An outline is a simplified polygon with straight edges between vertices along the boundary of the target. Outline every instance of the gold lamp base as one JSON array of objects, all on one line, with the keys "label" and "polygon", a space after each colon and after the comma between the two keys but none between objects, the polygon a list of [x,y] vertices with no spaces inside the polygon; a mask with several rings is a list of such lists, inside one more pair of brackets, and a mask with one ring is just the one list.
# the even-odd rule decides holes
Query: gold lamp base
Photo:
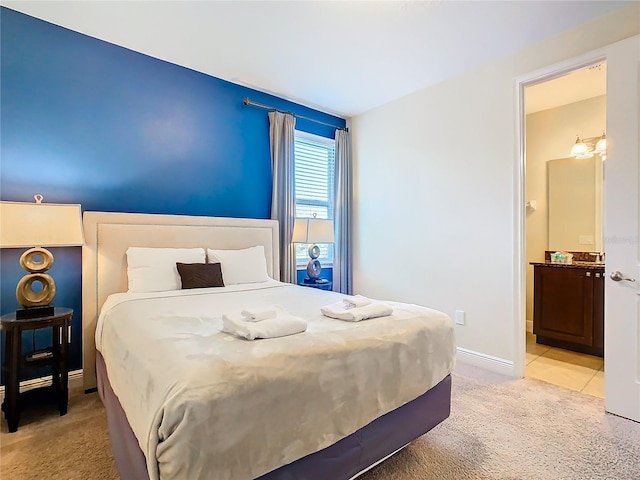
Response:
[{"label": "gold lamp base", "polygon": [[[34,247],[24,252],[20,259],[20,265],[30,273],[21,278],[16,287],[16,297],[18,301],[24,308],[20,309],[16,311],[16,318],[32,318],[42,316],[53,315],[53,307],[52,302],[56,293],[56,287],[53,278],[49,275],[45,273],[53,264],[54,259],[50,251],[40,247]],[[32,288],[35,282],[39,282],[43,288],[37,291]]]}]

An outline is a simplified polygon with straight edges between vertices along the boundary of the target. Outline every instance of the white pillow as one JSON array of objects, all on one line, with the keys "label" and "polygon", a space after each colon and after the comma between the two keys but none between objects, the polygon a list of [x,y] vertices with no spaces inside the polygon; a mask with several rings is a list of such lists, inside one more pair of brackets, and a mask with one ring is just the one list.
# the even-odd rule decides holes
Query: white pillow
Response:
[{"label": "white pillow", "polygon": [[267,271],[265,252],[264,246],[258,246],[245,249],[237,250],[219,250],[207,249],[208,263],[221,262],[222,275],[225,285],[265,282],[269,279]]},{"label": "white pillow", "polygon": [[206,259],[204,248],[192,248],[188,249],[174,248],[157,248],[129,247],[126,252],[127,258],[128,292],[150,292],[176,290],[181,290],[181,280],[177,270],[176,263],[205,263]]}]

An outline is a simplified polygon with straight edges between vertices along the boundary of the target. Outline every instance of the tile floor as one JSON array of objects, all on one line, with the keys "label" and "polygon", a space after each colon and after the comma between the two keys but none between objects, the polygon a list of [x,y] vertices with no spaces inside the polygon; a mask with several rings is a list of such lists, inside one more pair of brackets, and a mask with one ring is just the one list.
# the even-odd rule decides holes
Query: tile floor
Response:
[{"label": "tile floor", "polygon": [[535,340],[535,335],[527,331],[526,352],[526,376],[604,399],[604,362],[602,358],[539,344]]}]

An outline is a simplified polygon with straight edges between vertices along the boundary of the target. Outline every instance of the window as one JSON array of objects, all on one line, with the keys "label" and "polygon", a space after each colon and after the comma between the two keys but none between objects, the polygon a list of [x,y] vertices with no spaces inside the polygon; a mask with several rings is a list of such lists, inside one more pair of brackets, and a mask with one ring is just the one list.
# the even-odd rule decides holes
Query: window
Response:
[{"label": "window", "polygon": [[[333,139],[321,137],[296,130],[295,137],[295,186],[296,218],[311,218],[316,217],[322,219],[333,219],[334,199],[334,165],[335,143]],[[333,259],[333,244],[319,244],[321,252],[319,260],[326,265],[331,263]],[[306,265],[309,259],[308,252],[308,244],[296,244],[296,259],[298,265]]]}]

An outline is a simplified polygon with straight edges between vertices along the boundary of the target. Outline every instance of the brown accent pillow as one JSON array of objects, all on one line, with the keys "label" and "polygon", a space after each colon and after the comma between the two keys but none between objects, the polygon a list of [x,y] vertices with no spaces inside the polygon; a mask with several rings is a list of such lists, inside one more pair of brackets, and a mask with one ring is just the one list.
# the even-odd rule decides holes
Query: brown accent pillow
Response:
[{"label": "brown accent pillow", "polygon": [[224,287],[224,285],[220,263],[181,263],[177,262],[176,266],[182,282],[182,289],[217,287]]}]

